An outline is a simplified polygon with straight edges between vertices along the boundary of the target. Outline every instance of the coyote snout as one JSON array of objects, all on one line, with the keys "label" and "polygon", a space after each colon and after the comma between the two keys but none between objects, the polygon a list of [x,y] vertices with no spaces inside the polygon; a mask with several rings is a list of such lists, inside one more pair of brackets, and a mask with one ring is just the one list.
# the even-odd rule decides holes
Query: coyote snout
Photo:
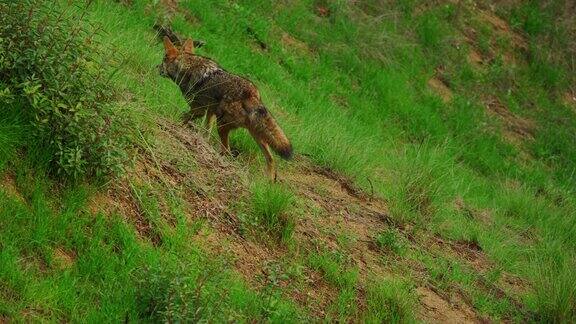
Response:
[{"label": "coyote snout", "polygon": [[231,130],[241,127],[246,128],[262,150],[266,160],[266,170],[269,177],[276,179],[274,161],[270,149],[275,150],[283,159],[291,159],[293,152],[291,143],[261,100],[259,92],[255,85],[246,79],[228,72],[211,59],[195,54],[194,42],[189,38],[180,48],[176,48],[168,37],[164,37],[165,55],[163,61],[158,67],[160,75],[169,78],[178,84],[190,107],[190,111],[185,114],[185,122],[206,115],[208,124],[213,118],[216,118],[222,151],[226,154],[230,152],[228,135]]}]

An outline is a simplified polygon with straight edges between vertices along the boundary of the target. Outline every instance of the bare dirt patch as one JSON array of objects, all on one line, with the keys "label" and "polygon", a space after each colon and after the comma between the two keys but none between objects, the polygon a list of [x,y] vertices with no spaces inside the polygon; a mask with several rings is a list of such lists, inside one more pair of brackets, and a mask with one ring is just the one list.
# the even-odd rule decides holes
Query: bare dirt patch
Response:
[{"label": "bare dirt patch", "polygon": [[131,188],[126,185],[122,185],[116,190],[112,191],[112,196],[115,203],[113,211],[124,216],[129,223],[133,224],[140,238],[147,239],[156,246],[161,244],[161,237],[145,214],[145,212],[142,208],[138,199],[134,194]]},{"label": "bare dirt patch", "polygon": [[109,188],[99,191],[92,195],[88,201],[87,208],[90,213],[94,215],[100,212],[106,214],[110,214],[113,210],[115,206],[115,202]]},{"label": "bare dirt patch", "polygon": [[473,49],[471,49],[468,55],[468,60],[473,66],[478,67],[484,65],[484,61],[485,61],[482,55],[477,50]]},{"label": "bare dirt patch", "polygon": [[20,192],[17,186],[16,181],[15,175],[12,173],[8,172],[3,175],[1,182],[0,180],[0,189],[4,190],[7,194],[11,196],[24,203],[26,202],[25,198],[24,197]]},{"label": "bare dirt patch", "polygon": [[316,174],[322,175],[334,181],[339,184],[341,188],[349,195],[355,198],[364,200],[367,198],[360,189],[356,187],[352,180],[348,179],[348,178],[337,173],[332,170],[326,168],[314,166],[313,165],[312,169]]},{"label": "bare dirt patch", "polygon": [[498,32],[510,38],[514,46],[523,50],[528,50],[528,44],[525,38],[517,32],[513,31],[507,22],[492,12],[487,10],[480,10],[479,15],[480,19],[490,24],[496,32]]},{"label": "bare dirt patch", "polygon": [[63,269],[67,269],[73,266],[74,263],[76,258],[75,253],[71,251],[67,251],[67,250],[61,247],[57,247],[59,248],[54,249],[52,255],[52,257],[55,262],[57,267],[62,270]]},{"label": "bare dirt patch", "polygon": [[563,95],[562,99],[563,103],[567,106],[571,108],[572,108],[573,112],[576,113],[576,93],[567,92]]},{"label": "bare dirt patch", "polygon": [[483,322],[476,315],[473,309],[462,302],[458,303],[450,302],[445,299],[428,287],[420,287],[416,289],[422,306],[419,312],[420,319],[427,323],[479,323]]},{"label": "bare dirt patch", "polygon": [[486,101],[486,105],[488,113],[499,118],[503,123],[505,127],[504,132],[504,137],[514,144],[517,144],[527,140],[533,140],[536,128],[536,126],[534,122],[526,118],[521,117],[511,112],[505,105],[495,98],[491,98]]},{"label": "bare dirt patch", "polygon": [[498,282],[498,285],[510,296],[516,300],[521,300],[521,298],[531,290],[530,284],[525,280],[517,276],[507,273],[503,273],[501,277]]},{"label": "bare dirt patch", "polygon": [[320,17],[325,18],[329,17],[331,14],[331,9],[323,5],[317,5],[315,8],[315,14]]},{"label": "bare dirt patch", "polygon": [[[374,247],[374,238],[377,233],[389,226],[387,222],[388,212],[384,203],[375,199],[369,199],[346,178],[326,169],[311,166],[300,168],[286,175],[287,183],[306,201],[309,214],[320,211],[316,217],[309,217],[299,220],[296,229],[296,235],[299,241],[310,249],[320,249],[337,250],[343,248],[348,253],[359,271],[361,284],[365,282],[370,277],[374,276],[378,277],[387,276],[388,272],[382,265],[380,253]],[[344,247],[338,242],[343,240],[347,242]]]},{"label": "bare dirt patch", "polygon": [[432,78],[428,80],[428,85],[434,92],[438,94],[445,103],[451,102],[453,98],[453,94],[452,91],[445,82],[436,77]]},{"label": "bare dirt patch", "polygon": [[307,44],[297,39],[288,33],[282,31],[281,36],[281,42],[284,47],[289,50],[293,50],[297,53],[303,55],[309,54],[312,52],[311,51]]},{"label": "bare dirt patch", "polygon": [[450,240],[446,240],[441,237],[436,235],[437,236],[431,236],[427,242],[422,245],[427,246],[429,250],[435,250],[446,252],[459,260],[463,260],[479,273],[484,273],[493,268],[494,264],[482,251],[482,248],[475,242],[460,240],[454,241]]}]

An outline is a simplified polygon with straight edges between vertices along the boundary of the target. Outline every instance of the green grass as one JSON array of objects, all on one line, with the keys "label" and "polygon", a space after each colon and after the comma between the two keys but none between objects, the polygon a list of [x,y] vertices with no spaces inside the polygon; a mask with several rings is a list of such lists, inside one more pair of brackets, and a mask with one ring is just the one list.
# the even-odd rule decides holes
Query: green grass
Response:
[{"label": "green grass", "polygon": [[338,293],[336,298],[330,305],[327,314],[327,319],[331,321],[344,321],[357,315],[359,310],[355,302],[357,295],[358,271],[354,266],[350,266],[347,261],[345,255],[339,252],[323,252],[318,254],[314,253],[310,254],[308,258],[308,263],[311,268],[320,272],[326,281],[337,288]]},{"label": "green grass", "polygon": [[388,279],[377,281],[370,284],[367,293],[367,306],[368,310],[366,316],[363,320],[368,323],[411,323],[415,322],[415,316],[414,311],[416,302],[416,298],[411,285],[404,281],[396,279]]},{"label": "green grass", "polygon": [[393,229],[388,229],[378,234],[375,238],[376,245],[381,249],[385,251],[390,251],[396,254],[402,255],[406,247],[401,237],[397,231]]},{"label": "green grass", "polygon": [[266,233],[274,239],[287,243],[292,237],[295,225],[295,216],[291,214],[289,210],[295,199],[293,194],[286,188],[278,184],[266,182],[255,182],[251,189],[251,196],[248,214],[243,217],[242,221],[249,227],[256,232],[258,236]]},{"label": "green grass", "polygon": [[[562,17],[559,5],[532,1],[498,7],[498,14],[526,37],[527,48],[519,48],[465,4],[435,6],[416,0],[355,5],[340,1],[325,1],[331,16],[322,19],[315,14],[316,0],[282,3],[264,1],[184,0],[172,22],[177,32],[207,41],[199,53],[216,59],[224,68],[252,79],[259,87],[265,102],[293,142],[296,154],[351,178],[362,190],[386,201],[392,223],[410,229],[410,235],[433,234],[448,240],[475,242],[497,270],[522,278],[528,288],[521,292],[522,312],[505,299],[474,289],[483,275],[460,261],[417,254],[396,229],[378,229],[377,246],[426,267],[425,279],[405,273],[394,273],[407,278],[389,280],[375,279],[374,286],[362,281],[345,252],[305,250],[305,267],[321,272],[323,279],[339,291],[328,312],[328,320],[413,321],[418,312],[412,285],[430,282],[451,293],[457,288],[471,299],[476,311],[489,318],[567,322],[576,318],[574,275],[576,221],[574,191],[576,183],[576,114],[559,99],[574,82],[574,66],[569,59],[570,31],[549,17]],[[141,237],[127,215],[94,213],[87,208],[91,197],[104,189],[93,183],[60,185],[50,176],[45,166],[50,159],[30,144],[30,128],[15,105],[0,117],[0,170],[14,177],[18,195],[6,188],[0,189],[0,258],[0,316],[18,320],[93,321],[200,319],[250,321],[302,320],[308,318],[279,288],[264,292],[243,282],[226,259],[212,260],[190,237],[209,224],[190,222],[182,204],[187,189],[158,187],[121,179],[110,183],[127,183],[150,229],[150,237]],[[177,120],[187,107],[175,84],[159,76],[155,67],[164,55],[151,27],[161,14],[157,2],[135,1],[131,5],[99,0],[86,9],[85,21],[101,27],[96,39],[115,51],[109,56],[120,67],[110,84],[119,92],[117,105],[131,121],[130,140],[135,147],[149,150],[157,127],[155,117]],[[309,248],[294,237],[300,215],[301,198],[287,185],[264,182],[261,170],[264,163],[258,148],[246,132],[237,131],[230,140],[242,152],[237,164],[247,164],[249,195],[233,205],[228,212],[239,215],[255,242],[261,242],[259,231],[292,246],[289,253]],[[506,106],[514,116],[531,121],[530,135],[517,141],[509,138],[509,120],[487,111],[486,102],[496,100]],[[437,75],[453,90],[453,101],[445,103],[428,88],[427,81]],[[72,265],[62,270],[53,254],[59,248],[73,255]],[[466,61],[471,47],[483,55],[486,63],[477,68]],[[359,290],[366,288],[366,309],[358,308]],[[307,46],[296,47],[282,38],[284,33]],[[469,26],[478,32],[467,42],[463,36]],[[261,50],[255,38],[267,43],[267,50]],[[278,175],[290,171],[282,161]],[[508,63],[507,56],[515,57],[516,64]],[[223,273],[213,274],[217,267],[224,267]]]}]

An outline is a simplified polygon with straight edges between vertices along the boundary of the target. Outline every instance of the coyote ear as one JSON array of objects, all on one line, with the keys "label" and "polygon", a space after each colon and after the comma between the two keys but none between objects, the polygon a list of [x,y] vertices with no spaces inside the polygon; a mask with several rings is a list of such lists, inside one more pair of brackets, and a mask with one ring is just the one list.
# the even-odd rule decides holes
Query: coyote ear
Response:
[{"label": "coyote ear", "polygon": [[166,54],[169,59],[174,59],[178,56],[179,52],[178,50],[173,44],[167,36],[164,36],[163,40]]},{"label": "coyote ear", "polygon": [[195,53],[194,52],[194,43],[192,39],[188,38],[185,42],[183,46],[183,49],[184,53],[191,54]]}]

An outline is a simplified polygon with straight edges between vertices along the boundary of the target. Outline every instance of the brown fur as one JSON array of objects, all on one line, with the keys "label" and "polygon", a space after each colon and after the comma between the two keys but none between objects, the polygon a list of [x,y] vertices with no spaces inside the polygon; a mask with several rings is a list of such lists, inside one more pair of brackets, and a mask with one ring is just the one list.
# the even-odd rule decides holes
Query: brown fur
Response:
[{"label": "brown fur", "polygon": [[254,84],[246,79],[223,70],[217,63],[210,59],[194,54],[194,43],[189,38],[180,49],[175,47],[168,37],[164,37],[165,56],[162,63],[159,67],[161,75],[172,79],[180,88],[190,107],[190,111],[185,114],[184,118],[185,122],[207,115],[208,125],[215,117],[222,146],[222,151],[226,153],[230,152],[228,137],[230,131],[240,127],[246,128],[260,147],[266,159],[267,166],[266,171],[271,178],[275,179],[276,175],[273,159],[270,148],[286,159],[290,159],[292,155],[292,147],[290,142],[271,114],[263,104],[258,90]]}]

